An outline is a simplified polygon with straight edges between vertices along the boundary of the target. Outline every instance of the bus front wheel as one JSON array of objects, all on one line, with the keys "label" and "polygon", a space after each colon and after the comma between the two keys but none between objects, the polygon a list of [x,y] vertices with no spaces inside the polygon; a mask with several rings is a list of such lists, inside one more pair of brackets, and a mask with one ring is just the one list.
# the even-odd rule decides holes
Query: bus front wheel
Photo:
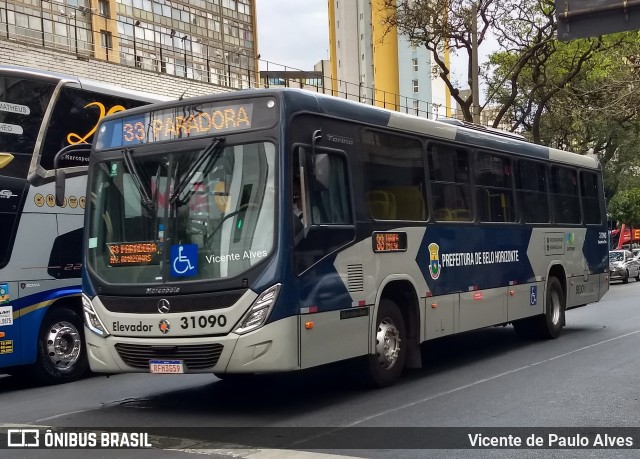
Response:
[{"label": "bus front wheel", "polygon": [[78,379],[88,372],[88,363],[86,353],[82,320],[72,309],[61,307],[49,311],[44,318],[39,333],[37,347],[37,359],[31,370],[31,375],[41,383],[50,384],[69,382]]},{"label": "bus front wheel", "polygon": [[396,382],[402,373],[405,361],[407,343],[404,319],[400,310],[396,303],[388,299],[382,299],[379,306],[376,321],[374,354],[367,356],[367,373],[369,383],[375,387],[386,387]]}]

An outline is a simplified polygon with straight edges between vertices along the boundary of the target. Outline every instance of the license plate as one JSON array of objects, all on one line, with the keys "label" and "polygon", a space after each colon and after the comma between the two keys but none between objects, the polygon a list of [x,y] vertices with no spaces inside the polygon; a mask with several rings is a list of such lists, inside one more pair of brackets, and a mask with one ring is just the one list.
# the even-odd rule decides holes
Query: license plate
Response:
[{"label": "license plate", "polygon": [[159,374],[179,374],[184,373],[184,366],[183,361],[179,360],[150,360],[150,373]]}]

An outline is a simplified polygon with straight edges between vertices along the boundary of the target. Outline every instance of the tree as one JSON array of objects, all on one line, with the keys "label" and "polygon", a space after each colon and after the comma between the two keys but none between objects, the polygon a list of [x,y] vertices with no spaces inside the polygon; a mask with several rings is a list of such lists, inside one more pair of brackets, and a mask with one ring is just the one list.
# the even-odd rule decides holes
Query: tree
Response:
[{"label": "tree", "polygon": [[[459,84],[452,79],[451,72],[445,56],[447,51],[458,52],[466,52],[468,57],[467,84],[471,88],[472,26],[472,2],[468,0],[382,0],[382,8],[387,14],[383,24],[389,29],[395,27],[399,33],[406,36],[412,43],[426,47],[433,55],[437,72],[449,89],[452,96],[460,106],[466,120],[473,121],[471,107],[473,99],[472,94],[467,97],[461,96]],[[501,11],[498,0],[477,0],[478,22],[478,45],[486,41],[489,32],[495,25]]]},{"label": "tree", "polygon": [[452,96],[460,106],[466,120],[472,121],[471,105],[473,98],[472,94],[465,98],[460,95],[461,88],[452,78],[444,56],[445,49],[466,54],[468,63],[466,85],[471,88],[472,39],[471,35],[472,7],[476,5],[478,23],[478,44],[485,42],[490,35],[498,39],[500,50],[492,55],[488,64],[483,67],[483,79],[489,85],[485,105],[495,107],[494,127],[508,123],[513,131],[525,130],[531,133],[531,140],[540,144],[542,135],[540,129],[542,117],[555,96],[580,74],[585,64],[598,52],[608,50],[599,38],[577,40],[567,43],[560,43],[556,38],[555,0],[384,0],[384,8],[387,13],[386,24],[388,28],[395,27],[412,42],[425,47],[432,52],[440,76],[451,92]]},{"label": "tree", "polygon": [[640,226],[640,188],[633,188],[623,191],[619,191],[611,200],[608,208],[608,212],[612,219],[635,227]]}]

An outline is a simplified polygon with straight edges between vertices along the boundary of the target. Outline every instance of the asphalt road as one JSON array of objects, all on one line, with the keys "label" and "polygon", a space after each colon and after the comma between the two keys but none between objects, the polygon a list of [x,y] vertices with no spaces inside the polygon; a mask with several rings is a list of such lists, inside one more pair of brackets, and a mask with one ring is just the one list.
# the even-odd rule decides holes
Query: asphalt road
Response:
[{"label": "asphalt road", "polygon": [[[400,383],[384,390],[366,390],[353,380],[352,363],[274,377],[257,377],[238,385],[206,375],[155,376],[145,374],[100,376],[57,387],[34,387],[13,377],[0,377],[0,425],[67,427],[89,431],[136,430],[147,432],[155,450],[54,450],[50,451],[0,450],[0,458],[5,452],[17,454],[5,457],[90,457],[158,458],[199,456],[252,458],[321,457],[327,454],[377,458],[450,457],[514,457],[514,449],[465,449],[449,450],[421,449],[424,443],[445,444],[447,435],[493,432],[528,435],[539,430],[518,430],[522,428],[547,428],[539,434],[556,433],[570,435],[563,428],[589,428],[592,433],[635,433],[634,448],[640,448],[640,282],[632,281],[628,284],[614,284],[602,302],[567,312],[567,325],[559,339],[550,341],[519,341],[511,326],[486,329],[428,343],[423,349],[425,369],[408,371]],[[518,457],[636,457],[639,451],[626,449],[582,450],[560,449],[530,450],[517,450]],[[265,449],[257,439],[269,439],[278,450]],[[411,429],[465,426],[466,430]],[[344,439],[352,441],[346,449]]]}]

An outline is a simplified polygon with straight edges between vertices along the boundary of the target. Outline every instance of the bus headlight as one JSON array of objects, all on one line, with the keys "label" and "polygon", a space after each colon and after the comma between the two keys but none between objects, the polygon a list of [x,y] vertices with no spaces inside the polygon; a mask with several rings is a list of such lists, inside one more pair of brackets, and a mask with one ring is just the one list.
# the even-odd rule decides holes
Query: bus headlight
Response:
[{"label": "bus headlight", "polygon": [[107,337],[109,334],[98,316],[93,308],[91,300],[83,293],[82,296],[83,309],[85,318],[85,322],[89,329],[93,332],[99,336],[103,337]]},{"label": "bus headlight", "polygon": [[266,321],[277,299],[282,284],[276,284],[259,295],[247,312],[240,321],[239,325],[235,328],[234,332],[238,334],[243,334],[254,330],[262,326]]}]

